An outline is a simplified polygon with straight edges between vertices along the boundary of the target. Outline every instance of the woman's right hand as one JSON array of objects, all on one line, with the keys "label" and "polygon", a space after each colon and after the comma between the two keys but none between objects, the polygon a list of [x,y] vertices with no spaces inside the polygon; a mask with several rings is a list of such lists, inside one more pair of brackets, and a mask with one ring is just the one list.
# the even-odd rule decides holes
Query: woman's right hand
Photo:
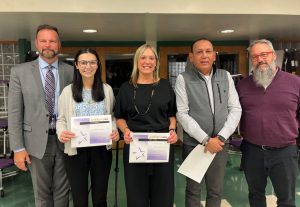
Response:
[{"label": "woman's right hand", "polygon": [[131,132],[129,128],[126,128],[124,131],[123,135],[124,137],[124,141],[126,144],[130,144],[130,143],[132,140],[131,136]]},{"label": "woman's right hand", "polygon": [[59,138],[60,142],[65,143],[69,141],[76,136],[75,135],[75,134],[69,131],[62,131],[62,133],[61,133]]}]

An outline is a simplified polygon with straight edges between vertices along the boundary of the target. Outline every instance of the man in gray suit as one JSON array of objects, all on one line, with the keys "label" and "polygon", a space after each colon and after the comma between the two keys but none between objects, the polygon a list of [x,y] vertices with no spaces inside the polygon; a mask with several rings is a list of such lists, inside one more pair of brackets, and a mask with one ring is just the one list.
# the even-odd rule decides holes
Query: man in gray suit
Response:
[{"label": "man in gray suit", "polygon": [[[69,185],[67,179],[63,161],[63,147],[58,140],[56,135],[55,124],[57,112],[57,102],[59,94],[65,86],[71,83],[73,71],[72,67],[58,61],[58,53],[61,46],[57,28],[49,25],[40,25],[37,29],[35,43],[39,56],[37,60],[15,66],[11,71],[10,84],[8,99],[8,122],[11,148],[14,152],[14,161],[16,166],[21,170],[27,171],[27,166],[30,169],[33,185],[35,197],[35,204],[39,207],[63,207],[68,206]],[[51,79],[52,89],[49,89],[49,81]],[[53,94],[50,100],[48,94]]]}]

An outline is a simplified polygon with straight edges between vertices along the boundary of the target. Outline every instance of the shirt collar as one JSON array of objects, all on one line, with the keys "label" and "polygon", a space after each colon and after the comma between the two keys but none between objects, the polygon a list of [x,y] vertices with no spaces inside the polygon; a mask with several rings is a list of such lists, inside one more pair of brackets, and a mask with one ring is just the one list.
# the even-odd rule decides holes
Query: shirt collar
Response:
[{"label": "shirt collar", "polygon": [[213,73],[213,71],[212,69],[209,75],[209,76],[206,76],[202,73],[199,71],[198,72],[203,78],[207,79],[207,78],[208,77],[208,79],[212,79],[211,78]]},{"label": "shirt collar", "polygon": [[[43,69],[47,68],[47,67],[49,64],[40,57],[39,56],[38,60],[40,68]],[[58,60],[55,61],[55,62],[51,64],[54,68],[54,69],[58,69]]]}]

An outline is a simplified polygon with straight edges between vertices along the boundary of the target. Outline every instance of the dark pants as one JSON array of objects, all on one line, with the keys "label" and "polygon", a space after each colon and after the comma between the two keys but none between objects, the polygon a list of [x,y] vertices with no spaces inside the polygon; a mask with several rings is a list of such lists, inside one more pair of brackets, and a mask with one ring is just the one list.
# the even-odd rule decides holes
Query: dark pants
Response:
[{"label": "dark pants", "polygon": [[247,142],[243,142],[241,147],[242,153],[242,165],[248,185],[249,189],[249,202],[251,207],[266,207],[265,189],[267,184],[267,177],[270,177],[275,193],[278,199],[277,202],[278,207],[295,207],[295,188],[298,169],[298,149],[296,145],[292,145],[284,148],[272,150],[264,150]]},{"label": "dark pants", "polygon": [[129,163],[129,145],[125,145],[124,150],[124,166],[125,180],[127,199],[127,207],[172,207],[174,199],[174,149],[172,145],[170,147],[169,163],[134,163],[136,164]]},{"label": "dark pants", "polygon": [[69,189],[70,189],[63,160],[64,153],[59,149],[58,144],[58,139],[56,135],[49,135],[45,153],[42,159],[31,156],[30,155],[31,163],[29,167],[33,184],[34,193],[35,199],[35,207],[67,207],[69,204]]},{"label": "dark pants", "polygon": [[[228,156],[228,144],[226,144],[221,152],[217,153],[211,164],[208,169],[204,177],[207,192],[206,201],[206,207],[219,207],[221,203],[224,181],[225,170],[227,162]],[[200,184],[193,180],[187,177],[186,179],[187,183],[186,182],[185,207],[196,207],[200,206]],[[185,159],[195,147],[183,144],[183,159]]]},{"label": "dark pants", "polygon": [[71,156],[65,155],[65,162],[67,174],[70,183],[73,200],[74,207],[88,207],[88,189],[89,191],[88,181],[89,173],[91,179],[92,199],[94,207],[107,207],[107,201],[106,199],[107,195],[108,183],[112,160],[112,151],[106,149],[106,146],[99,147],[95,147],[77,148],[77,155]]}]

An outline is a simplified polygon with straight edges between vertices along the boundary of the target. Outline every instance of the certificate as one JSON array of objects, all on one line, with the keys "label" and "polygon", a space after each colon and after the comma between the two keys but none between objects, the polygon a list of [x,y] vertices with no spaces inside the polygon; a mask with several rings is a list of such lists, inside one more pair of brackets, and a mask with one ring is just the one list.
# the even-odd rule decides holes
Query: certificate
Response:
[{"label": "certificate", "polygon": [[205,154],[204,150],[204,146],[200,145],[197,145],[193,150],[183,162],[180,167],[179,166],[178,172],[194,180],[199,183],[200,183],[204,176],[207,170],[210,165],[216,154],[217,153],[211,154],[208,150]]},{"label": "certificate", "polygon": [[86,147],[94,146],[111,145],[112,143],[112,139],[111,141],[110,135],[112,132],[112,120],[111,115],[100,115],[98,116],[86,116],[72,117],[71,120],[71,130],[74,134],[75,133],[76,138],[75,136],[71,141],[71,148]]},{"label": "certificate", "polygon": [[132,133],[131,136],[133,141],[130,144],[129,159],[129,163],[162,163],[167,162],[169,161],[169,157],[170,145],[167,141],[168,137],[169,137],[169,133]]}]

